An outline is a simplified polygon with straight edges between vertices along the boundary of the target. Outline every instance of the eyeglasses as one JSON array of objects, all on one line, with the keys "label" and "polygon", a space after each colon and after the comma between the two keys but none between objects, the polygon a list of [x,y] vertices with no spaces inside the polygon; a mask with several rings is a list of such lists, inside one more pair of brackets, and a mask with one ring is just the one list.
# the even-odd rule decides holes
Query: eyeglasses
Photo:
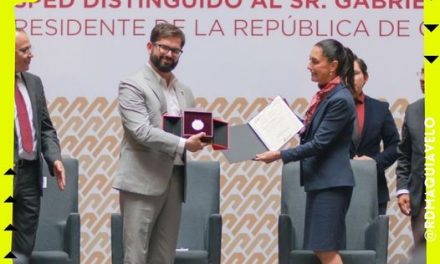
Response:
[{"label": "eyeglasses", "polygon": [[18,52],[25,54],[25,55],[29,55],[32,54],[32,47],[25,47],[17,50],[20,51]]},{"label": "eyeglasses", "polygon": [[159,48],[159,51],[164,54],[166,54],[171,51],[171,53],[172,55],[177,57],[181,55],[183,52],[183,50],[179,48],[173,48],[166,45],[155,43],[153,43],[154,46]]}]

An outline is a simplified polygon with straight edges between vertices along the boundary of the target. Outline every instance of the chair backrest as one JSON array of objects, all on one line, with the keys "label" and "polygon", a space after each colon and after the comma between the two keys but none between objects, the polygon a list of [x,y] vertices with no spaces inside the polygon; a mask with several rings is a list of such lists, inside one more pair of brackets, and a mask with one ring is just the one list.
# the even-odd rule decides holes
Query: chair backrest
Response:
[{"label": "chair backrest", "polygon": [[186,167],[186,178],[187,182],[186,197],[186,201],[183,205],[177,248],[183,248],[191,250],[206,250],[206,244],[208,221],[210,214],[219,214],[220,194],[220,167],[219,162],[213,161],[188,161]]},{"label": "chair backrest", "polygon": [[112,213],[111,216],[111,248],[112,260],[112,264],[122,264],[123,262],[124,255],[123,242],[123,233],[122,229],[123,227],[122,218],[121,214],[117,213]]},{"label": "chair backrest", "polygon": [[365,231],[368,225],[372,223],[378,216],[378,200],[377,177],[377,170],[375,161],[371,160],[352,160],[351,165],[354,173],[356,186],[353,190],[353,193],[349,209],[346,216],[347,236],[347,249],[365,249]]},{"label": "chair backrest", "polygon": [[44,165],[43,172],[43,177],[46,177],[47,187],[43,189],[43,196],[41,200],[41,205],[40,214],[35,250],[63,250],[63,237],[64,233],[63,226],[71,212],[78,212],[78,160],[69,158],[65,158],[63,161],[66,173],[66,187],[64,191],[60,191],[58,188],[56,179],[49,174],[47,167],[47,165]]},{"label": "chair backrest", "polygon": [[289,216],[291,220],[294,231],[292,235],[294,243],[293,246],[294,249],[302,249],[303,247],[304,226],[305,216],[305,208],[306,194],[303,187],[300,184],[300,162],[291,162],[286,164],[282,168],[281,197],[281,214],[285,214]]},{"label": "chair backrest", "polygon": [[[365,228],[378,216],[377,187],[377,182],[376,165],[374,161],[364,161],[352,160],[351,164],[354,174],[356,186],[353,190],[352,200],[346,217],[347,237],[347,249],[365,249]],[[300,162],[291,162],[283,166],[282,173],[281,200],[281,213],[289,215],[292,221],[292,225],[294,229],[293,237],[294,243],[293,245],[295,249],[302,249],[303,245],[305,209],[306,194],[300,184]]]}]

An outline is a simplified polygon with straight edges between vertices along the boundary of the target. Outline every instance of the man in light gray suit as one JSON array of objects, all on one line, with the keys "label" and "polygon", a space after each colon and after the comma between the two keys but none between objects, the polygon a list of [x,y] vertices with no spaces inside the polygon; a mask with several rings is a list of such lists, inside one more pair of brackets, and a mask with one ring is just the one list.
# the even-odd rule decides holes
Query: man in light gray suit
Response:
[{"label": "man in light gray suit", "polygon": [[119,86],[119,108],[124,132],[119,163],[113,186],[120,194],[120,205],[123,222],[123,236],[124,264],[172,264],[174,261],[181,210],[184,194],[184,170],[185,150],[193,152],[201,150],[205,145],[200,140],[206,134],[202,132],[187,139],[179,137],[167,132],[162,129],[163,114],[178,115],[185,108],[194,106],[194,97],[190,89],[182,84],[174,75],[172,71],[178,63],[185,41],[184,33],[178,28],[170,24],[164,23],[155,26],[151,33],[150,40],[147,44],[147,50],[149,54],[149,62],[138,72],[122,81]]},{"label": "man in light gray suit", "polygon": [[[424,124],[424,97],[408,106],[405,115],[404,123],[402,129],[402,139],[397,149],[398,153],[398,161],[396,170],[397,178],[397,190],[398,202],[401,212],[406,215],[411,217],[411,224],[414,242],[414,254],[412,260],[408,263],[417,264],[426,263],[426,241],[424,235],[425,230],[424,226],[425,222],[425,173]],[[420,78],[420,83],[423,94],[424,92],[424,71],[422,67]]]}]

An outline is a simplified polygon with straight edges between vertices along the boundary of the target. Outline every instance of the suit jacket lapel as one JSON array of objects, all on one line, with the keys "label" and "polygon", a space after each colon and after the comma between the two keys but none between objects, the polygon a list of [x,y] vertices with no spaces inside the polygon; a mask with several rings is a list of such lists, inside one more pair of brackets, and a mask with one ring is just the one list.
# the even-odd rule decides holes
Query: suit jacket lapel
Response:
[{"label": "suit jacket lapel", "polygon": [[371,101],[369,97],[365,95],[364,106],[364,122],[362,131],[360,133],[360,140],[359,145],[361,145],[364,140],[364,138],[366,135],[366,131],[368,131],[369,127],[369,121],[368,123],[369,117],[369,113],[370,115],[372,110],[373,111],[375,110],[371,108]]},{"label": "suit jacket lapel", "polygon": [[39,131],[39,123],[41,118],[40,118],[38,110],[38,99],[36,93],[36,89],[33,84],[32,80],[30,78],[29,79],[27,74],[23,73],[21,75],[24,84],[28,93],[30,99],[32,111],[32,120],[34,127],[36,131]]},{"label": "suit jacket lapel", "polygon": [[145,68],[145,79],[151,84],[150,86],[160,103],[161,113],[164,114],[167,112],[167,104],[165,96],[161,87],[159,81],[152,71],[154,70],[149,67],[151,66],[146,65]]},{"label": "suit jacket lapel", "polygon": [[175,89],[177,98],[179,105],[179,106],[182,112],[186,107],[186,104],[184,91],[180,86],[178,82],[176,82],[175,85]]},{"label": "suit jacket lapel", "polygon": [[353,129],[351,145],[351,152],[354,156],[355,152],[356,154],[358,147],[359,149],[360,143],[362,139],[358,132],[358,117],[356,113],[353,125]]},{"label": "suit jacket lapel", "polygon": [[313,125],[314,122],[316,122],[317,117],[321,115],[321,113],[325,107],[326,103],[327,105],[327,100],[337,92],[342,87],[339,83],[335,88],[335,89],[330,92],[325,98],[318,106],[316,110],[311,119],[311,121],[308,126],[305,134],[307,137],[310,132],[311,132]]}]

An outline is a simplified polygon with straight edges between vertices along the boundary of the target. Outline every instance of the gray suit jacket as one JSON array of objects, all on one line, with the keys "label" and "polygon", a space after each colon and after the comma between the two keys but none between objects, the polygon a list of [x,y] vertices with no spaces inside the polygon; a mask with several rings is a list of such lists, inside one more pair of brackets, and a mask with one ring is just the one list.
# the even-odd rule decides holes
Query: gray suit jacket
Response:
[{"label": "gray suit jacket", "polygon": [[[34,170],[38,176],[40,185],[40,193],[42,193],[42,166],[43,158],[47,162],[50,173],[53,175],[53,163],[57,160],[61,160],[61,154],[59,142],[56,131],[51,121],[48,110],[43,86],[41,79],[37,76],[27,72],[20,73],[28,92],[32,107],[33,117],[33,125],[35,129],[37,144],[36,143],[37,153],[37,158],[39,161],[39,167]],[[18,153],[18,138],[14,128],[14,163],[16,164],[19,158]]]},{"label": "gray suit jacket", "polygon": [[397,178],[397,190],[405,189],[409,190],[411,199],[411,213],[413,216],[418,214],[423,197],[425,176],[424,171],[424,157],[425,153],[424,144],[424,98],[422,98],[408,106],[405,115],[404,123],[402,129],[402,139],[397,149],[398,153],[398,161],[396,170]]},{"label": "gray suit jacket", "polygon": [[[119,109],[124,132],[119,163],[113,185],[115,189],[146,195],[160,195],[165,191],[171,176],[177,149],[180,138],[162,129],[163,117],[167,110],[166,98],[160,85],[160,81],[154,73],[152,68],[147,65],[138,72],[122,81],[119,86]],[[175,85],[177,98],[181,109],[194,106],[194,97],[190,89],[177,81]]]}]

